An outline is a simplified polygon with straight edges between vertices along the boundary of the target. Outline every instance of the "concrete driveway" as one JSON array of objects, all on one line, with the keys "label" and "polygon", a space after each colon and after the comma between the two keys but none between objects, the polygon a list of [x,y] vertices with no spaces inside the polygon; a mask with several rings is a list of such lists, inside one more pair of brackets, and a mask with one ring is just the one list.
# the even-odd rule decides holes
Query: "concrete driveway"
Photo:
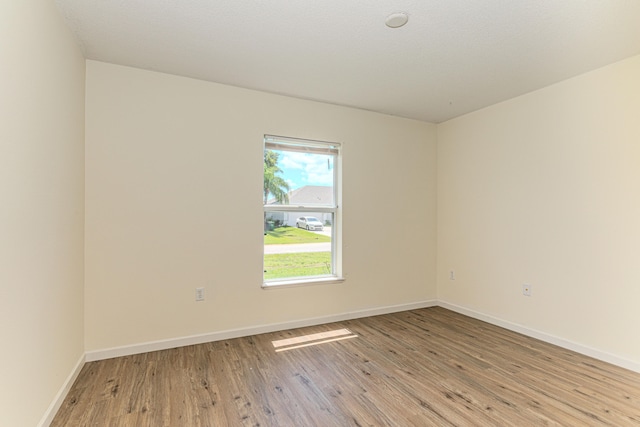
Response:
[{"label": "concrete driveway", "polygon": [[319,234],[331,237],[331,233],[332,231],[331,227],[327,227],[325,226],[323,230],[324,231],[311,231],[317,234]]}]

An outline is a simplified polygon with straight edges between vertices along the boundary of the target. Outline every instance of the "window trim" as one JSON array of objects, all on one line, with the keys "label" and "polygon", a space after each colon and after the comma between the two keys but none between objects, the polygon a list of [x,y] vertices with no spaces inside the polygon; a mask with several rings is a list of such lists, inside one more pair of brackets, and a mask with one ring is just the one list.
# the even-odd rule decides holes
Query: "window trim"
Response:
[{"label": "window trim", "polygon": [[345,278],[340,276],[308,276],[309,279],[304,280],[300,277],[289,279],[281,279],[277,280],[263,281],[262,289],[277,289],[294,287],[319,285],[338,284],[345,282]]},{"label": "window trim", "polygon": [[[295,205],[285,204],[263,205],[263,213],[272,212],[295,212],[300,215],[307,212],[326,213],[333,213],[331,244],[332,273],[327,275],[311,276],[306,276],[265,280],[263,274],[262,289],[285,288],[299,286],[340,283],[345,281],[342,272],[342,224],[341,193],[342,163],[342,143],[330,142],[270,135],[264,134],[263,151],[271,150],[330,155],[334,156],[333,185],[333,205]],[[264,243],[263,245],[263,264],[264,262]]]}]

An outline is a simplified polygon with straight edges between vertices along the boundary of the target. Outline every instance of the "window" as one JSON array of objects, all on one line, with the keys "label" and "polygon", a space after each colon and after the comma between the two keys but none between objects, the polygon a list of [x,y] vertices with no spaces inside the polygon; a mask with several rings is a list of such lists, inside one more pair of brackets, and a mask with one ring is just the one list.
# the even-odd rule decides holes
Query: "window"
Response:
[{"label": "window", "polygon": [[264,242],[263,282],[265,287],[326,282],[341,280],[340,237],[340,209],[339,205],[340,144],[264,135],[264,184],[263,188]]}]

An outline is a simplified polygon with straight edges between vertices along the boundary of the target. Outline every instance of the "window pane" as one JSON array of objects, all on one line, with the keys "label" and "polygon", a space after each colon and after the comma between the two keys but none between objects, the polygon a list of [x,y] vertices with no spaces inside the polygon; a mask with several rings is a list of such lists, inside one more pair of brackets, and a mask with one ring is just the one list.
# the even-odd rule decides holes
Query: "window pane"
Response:
[{"label": "window pane", "polygon": [[335,155],[277,150],[267,149],[265,151],[264,174],[265,178],[264,185],[264,205],[318,206],[335,207],[334,175]]},{"label": "window pane", "polygon": [[328,276],[334,275],[332,243],[332,228],[334,214],[325,212],[274,211],[265,213],[266,226],[264,240],[264,281],[301,277]]},{"label": "window pane", "polygon": [[341,144],[324,142],[265,135],[264,146],[264,187],[263,192],[264,212],[264,282],[306,283],[316,278],[337,277],[341,266],[339,249],[336,245],[336,230],[340,230],[339,224],[334,226],[336,219],[340,217],[338,213],[338,185],[337,181]]}]

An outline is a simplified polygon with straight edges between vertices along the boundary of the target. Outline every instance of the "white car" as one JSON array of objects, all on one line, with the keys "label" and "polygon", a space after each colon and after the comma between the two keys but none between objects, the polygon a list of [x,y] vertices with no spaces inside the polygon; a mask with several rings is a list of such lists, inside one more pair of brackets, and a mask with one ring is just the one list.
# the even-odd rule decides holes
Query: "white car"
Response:
[{"label": "white car", "polygon": [[323,231],[323,225],[321,221],[314,217],[307,216],[297,218],[296,223],[297,228],[303,228],[307,230],[314,231]]}]

